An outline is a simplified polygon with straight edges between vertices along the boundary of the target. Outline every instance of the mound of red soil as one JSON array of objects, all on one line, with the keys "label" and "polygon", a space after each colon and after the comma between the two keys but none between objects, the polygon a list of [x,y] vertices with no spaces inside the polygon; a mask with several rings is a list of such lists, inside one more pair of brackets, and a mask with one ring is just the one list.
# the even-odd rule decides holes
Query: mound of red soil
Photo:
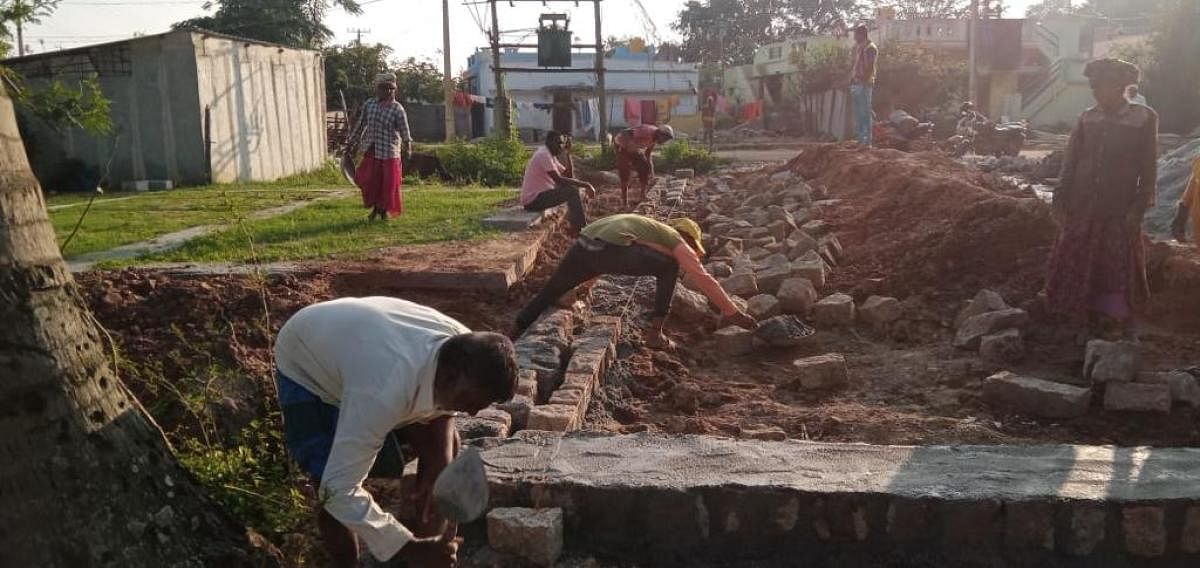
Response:
[{"label": "mound of red soil", "polygon": [[850,289],[867,278],[882,278],[888,292],[903,296],[934,291],[968,295],[982,287],[992,287],[1017,303],[1034,295],[1042,287],[1044,263],[1055,236],[1055,226],[1048,206],[1031,194],[998,181],[994,177],[935,153],[910,154],[892,150],[874,150],[845,145],[815,145],[801,152],[786,168],[828,189],[830,197],[839,201],[822,209],[821,217],[832,224],[851,258],[834,272],[833,285]]}]

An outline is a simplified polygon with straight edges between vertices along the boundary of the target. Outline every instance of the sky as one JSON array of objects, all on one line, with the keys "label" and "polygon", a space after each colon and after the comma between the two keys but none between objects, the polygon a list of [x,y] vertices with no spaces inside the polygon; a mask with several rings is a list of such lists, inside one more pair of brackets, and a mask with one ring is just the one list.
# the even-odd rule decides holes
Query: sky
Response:
[{"label": "sky", "polygon": [[[152,34],[167,31],[171,23],[204,14],[205,0],[62,0],[57,11],[41,23],[26,29],[26,43],[33,53],[124,39],[138,33]],[[439,0],[360,0],[365,11],[359,16],[351,16],[340,10],[333,10],[326,24],[336,34],[335,43],[351,42],[357,35],[350,30],[363,29],[362,40],[367,43],[383,43],[392,47],[397,58],[414,57],[433,60],[440,65],[442,60],[442,9]],[[663,41],[679,40],[669,26],[686,0],[642,0],[650,18],[643,17],[634,0],[603,0],[603,36],[652,38],[651,24]],[[571,25],[581,43],[594,41],[593,8],[591,2],[580,2],[578,9],[571,3],[552,2],[546,9],[538,2],[517,2],[515,8],[502,1],[499,11],[501,30],[516,30],[536,27],[538,15],[545,11],[565,11],[571,15]],[[491,24],[487,4],[467,5],[478,0],[450,0],[452,68],[457,72],[466,67],[467,57],[486,44],[486,38],[475,18],[477,14],[485,28]],[[1010,16],[1019,17],[1033,0],[1009,0]],[[527,31],[520,31],[505,36],[505,41],[536,42],[535,36],[522,37]]]}]

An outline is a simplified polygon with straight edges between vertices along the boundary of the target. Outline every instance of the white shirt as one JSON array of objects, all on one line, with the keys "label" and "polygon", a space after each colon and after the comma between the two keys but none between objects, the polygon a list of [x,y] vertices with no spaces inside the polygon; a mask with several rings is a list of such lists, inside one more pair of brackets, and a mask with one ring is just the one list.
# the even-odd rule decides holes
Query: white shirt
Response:
[{"label": "white shirt", "polygon": [[373,297],[365,298],[345,298],[308,306],[291,317],[280,330],[275,344],[276,365],[283,374],[340,410],[332,449],[321,480],[320,493],[326,511],[361,538],[376,558],[387,561],[414,536],[390,514],[382,510],[362,486],[389,432],[407,424],[422,422],[447,413],[434,409],[433,388],[439,349],[448,338],[471,331],[463,324],[431,308],[396,298]]}]

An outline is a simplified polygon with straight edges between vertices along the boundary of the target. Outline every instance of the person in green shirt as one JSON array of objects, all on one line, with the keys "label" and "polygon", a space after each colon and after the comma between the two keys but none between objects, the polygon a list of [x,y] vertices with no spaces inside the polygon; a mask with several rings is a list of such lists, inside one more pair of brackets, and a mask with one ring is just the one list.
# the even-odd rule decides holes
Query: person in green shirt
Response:
[{"label": "person in green shirt", "polygon": [[705,254],[700,226],[689,218],[678,218],[663,222],[638,214],[617,214],[597,220],[583,228],[576,242],[567,252],[556,271],[544,287],[518,314],[516,324],[517,332],[521,333],[562,296],[576,287],[603,274],[657,277],[655,309],[651,314],[651,334],[647,342],[654,347],[671,347],[671,342],[661,332],[669,311],[680,272],[691,276],[700,289],[717,307],[726,323],[750,329],[757,326],[755,319],[738,308],[720,285],[701,264],[700,257]]}]

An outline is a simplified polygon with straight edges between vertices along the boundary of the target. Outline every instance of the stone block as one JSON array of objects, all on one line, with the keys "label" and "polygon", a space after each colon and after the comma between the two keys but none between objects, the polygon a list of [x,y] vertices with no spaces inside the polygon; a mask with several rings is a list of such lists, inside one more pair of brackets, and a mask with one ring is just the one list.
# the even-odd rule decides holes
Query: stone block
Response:
[{"label": "stone block", "polygon": [[731,326],[718,330],[714,333],[714,337],[716,344],[716,349],[723,354],[736,356],[750,353],[754,347],[754,332],[735,326]]},{"label": "stone block", "polygon": [[1200,382],[1192,375],[1185,371],[1173,371],[1169,372],[1158,372],[1140,373],[1136,379],[1138,383],[1157,384],[1167,384],[1170,388],[1172,403],[1177,404],[1185,404],[1194,408],[1200,406]]},{"label": "stone block", "polygon": [[552,566],[561,554],[563,546],[563,512],[561,508],[540,509],[518,508],[496,508],[487,514],[487,528],[488,544],[495,550],[524,558],[540,566]]},{"label": "stone block", "polygon": [[1112,342],[1101,340],[1093,340],[1088,342],[1085,354],[1085,360],[1083,376],[1095,383],[1124,382],[1132,382],[1137,375],[1140,362],[1137,344],[1129,341]]},{"label": "stone block", "polygon": [[818,294],[812,283],[804,278],[789,278],[780,285],[777,297],[780,301],[782,311],[787,314],[806,315],[813,305],[817,302]]},{"label": "stone block", "polygon": [[1169,413],[1171,409],[1171,392],[1169,384],[1156,384],[1111,382],[1105,388],[1104,405],[1105,411],[1125,411],[1146,412]]},{"label": "stone block", "polygon": [[1162,507],[1149,506],[1125,507],[1122,512],[1122,531],[1124,535],[1125,547],[1128,552],[1138,557],[1154,558],[1162,556],[1166,550],[1166,542],[1167,538],[1164,519],[1164,511]]},{"label": "stone block", "polygon": [[958,547],[977,547],[985,549],[993,548],[1002,535],[1001,524],[1001,502],[991,499],[974,499],[958,501],[946,501],[938,507],[944,526],[943,540],[949,548]]},{"label": "stone block", "polygon": [[508,413],[511,418],[511,426],[510,433],[527,428],[529,415],[534,405],[534,401],[529,395],[517,394],[511,400],[495,405],[500,409]]},{"label": "stone block", "polygon": [[788,257],[793,260],[797,259],[810,252],[818,250],[819,244],[817,240],[803,231],[799,230],[792,233],[785,242]]},{"label": "stone block", "polygon": [[1071,506],[1068,516],[1066,543],[1066,552],[1074,556],[1086,556],[1092,554],[1098,545],[1104,541],[1106,534],[1106,515],[1103,503],[1080,503]]},{"label": "stone block", "polygon": [[848,383],[848,375],[846,363],[844,356],[840,354],[827,354],[819,356],[796,360],[792,363],[795,370],[797,384],[804,389],[825,389],[843,386]]},{"label": "stone block", "polygon": [[812,336],[813,330],[804,325],[796,316],[785,315],[770,318],[759,322],[758,328],[754,332],[756,336],[772,347],[783,348],[789,348],[801,345]]},{"label": "stone block", "polygon": [[683,168],[679,169],[676,169],[674,173],[675,176],[683,179],[690,179],[695,178],[696,174],[695,170],[691,168]]},{"label": "stone block", "polygon": [[675,290],[672,306],[672,313],[681,320],[688,323],[701,323],[711,318],[714,314],[709,308],[708,299],[702,294],[677,286]]},{"label": "stone block", "polygon": [[904,498],[900,498],[890,501],[886,515],[886,521],[887,533],[891,540],[898,543],[903,543],[926,540],[930,539],[933,532],[930,528],[930,521],[932,516],[930,503],[924,500],[915,500]]},{"label": "stone block", "polygon": [[1048,418],[1071,418],[1085,415],[1090,405],[1092,392],[1088,389],[1040,379],[1020,376],[1006,371],[987,378],[984,382],[983,398],[991,405],[1014,409],[1025,414]]},{"label": "stone block", "polygon": [[812,308],[812,319],[818,324],[831,327],[849,327],[853,325],[856,317],[856,309],[853,298],[846,294],[838,294],[831,295],[817,302]]},{"label": "stone block", "polygon": [[1029,323],[1029,316],[1024,310],[1013,308],[982,314],[968,318],[959,327],[954,340],[954,345],[961,349],[975,350],[979,348],[982,338],[1010,328],[1022,328]]},{"label": "stone block", "polygon": [[810,258],[806,257],[802,257],[792,263],[792,276],[809,280],[812,285],[818,290],[824,288],[826,281],[826,264],[818,257]]},{"label": "stone block", "polygon": [[1200,506],[1192,506],[1187,508],[1184,517],[1184,523],[1181,534],[1180,543],[1180,548],[1184,553],[1195,554],[1200,553]]},{"label": "stone block", "polygon": [[1016,329],[1010,329],[999,333],[985,336],[980,341],[980,356],[986,361],[998,364],[1010,363],[1018,361],[1023,357],[1025,352],[1024,345],[1020,331]]},{"label": "stone block", "polygon": [[770,234],[772,236],[778,241],[783,241],[795,227],[794,224],[790,224],[782,220],[776,220],[770,222],[766,227]]},{"label": "stone block", "polygon": [[705,266],[708,272],[713,276],[717,278],[725,278],[731,276],[733,273],[732,267],[728,263],[721,261],[715,261],[709,263]]},{"label": "stone block", "polygon": [[507,438],[510,432],[508,425],[501,422],[477,417],[460,417],[455,420],[455,424],[462,439],[467,440],[482,438]]},{"label": "stone block", "polygon": [[573,430],[576,425],[576,409],[570,406],[562,405],[537,405],[530,412],[528,423],[528,430],[540,430],[562,432]]},{"label": "stone block", "polygon": [[758,286],[756,276],[752,273],[736,273],[720,282],[728,294],[746,297],[752,297],[758,293]]},{"label": "stone block", "polygon": [[805,223],[800,227],[804,232],[815,237],[822,237],[831,231],[832,227],[824,221],[818,220],[814,220]]},{"label": "stone block", "polygon": [[891,297],[871,296],[858,308],[857,313],[862,321],[875,326],[884,326],[899,320],[902,315],[903,309],[899,300]]},{"label": "stone block", "polygon": [[1011,548],[1039,548],[1049,551],[1053,551],[1055,546],[1055,512],[1053,504],[1046,502],[1009,502],[1004,505],[1005,515],[1005,544]]},{"label": "stone block", "polygon": [[518,371],[518,381],[516,394],[525,396],[533,400],[537,400],[538,396],[538,376],[535,370],[522,369]]},{"label": "stone block", "polygon": [[553,393],[548,401],[549,405],[554,405],[569,406],[577,410],[586,404],[587,394],[584,390],[577,388],[569,388],[561,387]]},{"label": "stone block", "polygon": [[510,413],[494,406],[481,410],[473,416],[483,420],[489,420],[503,425],[506,430],[510,430],[512,425],[512,417]]},{"label": "stone block", "polygon": [[749,299],[747,305],[748,313],[757,320],[761,320],[773,317],[779,313],[780,309],[780,301],[775,297],[768,294],[759,294]]},{"label": "stone block", "polygon": [[[757,263],[769,257],[774,253],[760,245],[753,248],[746,253],[750,260]],[[763,244],[769,244],[768,242]]]},{"label": "stone block", "polygon": [[1009,307],[1001,296],[997,292],[985,289],[979,291],[976,295],[958,314],[955,321],[955,328],[960,327],[965,320],[978,315],[1008,309]]},{"label": "stone block", "polygon": [[773,294],[778,292],[783,283],[792,276],[792,270],[790,264],[782,266],[776,266],[768,267],[756,273],[756,278],[759,292],[769,294]]}]

